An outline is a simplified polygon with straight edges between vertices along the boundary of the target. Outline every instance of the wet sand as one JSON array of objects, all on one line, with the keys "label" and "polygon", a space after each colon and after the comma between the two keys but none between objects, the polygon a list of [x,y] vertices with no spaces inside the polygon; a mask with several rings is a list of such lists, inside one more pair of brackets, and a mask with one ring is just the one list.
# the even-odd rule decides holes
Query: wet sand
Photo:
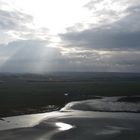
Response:
[{"label": "wet sand", "polygon": [[[112,112],[99,112],[91,111],[90,109],[86,110],[78,109],[78,105],[83,106],[87,106],[87,101],[82,101],[81,104],[75,102],[68,105],[60,111],[53,112],[41,114],[27,115],[5,118],[3,118],[5,119],[0,121],[1,130],[0,131],[0,140],[140,140],[140,113],[136,113]],[[74,105],[74,109],[72,109],[73,107]],[[77,105],[77,110],[76,108]]]}]

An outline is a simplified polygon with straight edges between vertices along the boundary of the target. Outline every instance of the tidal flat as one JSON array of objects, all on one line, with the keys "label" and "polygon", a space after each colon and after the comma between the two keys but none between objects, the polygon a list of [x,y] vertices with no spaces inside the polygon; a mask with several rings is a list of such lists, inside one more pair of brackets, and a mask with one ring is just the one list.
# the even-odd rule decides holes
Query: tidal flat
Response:
[{"label": "tidal flat", "polygon": [[[134,104],[136,103],[121,103],[117,101],[119,97],[105,97],[101,99],[94,99],[79,101],[71,102],[61,109],[62,110],[46,113],[28,115],[24,115],[11,117],[2,118],[4,119],[0,121],[0,139],[3,140],[86,140],[115,140],[140,140],[140,134],[139,132],[140,128],[140,113],[132,113],[132,111],[136,111],[136,109],[139,109],[140,103]],[[109,106],[114,103],[114,106]],[[103,111],[97,111],[97,109]],[[92,111],[96,109],[96,111]]]}]

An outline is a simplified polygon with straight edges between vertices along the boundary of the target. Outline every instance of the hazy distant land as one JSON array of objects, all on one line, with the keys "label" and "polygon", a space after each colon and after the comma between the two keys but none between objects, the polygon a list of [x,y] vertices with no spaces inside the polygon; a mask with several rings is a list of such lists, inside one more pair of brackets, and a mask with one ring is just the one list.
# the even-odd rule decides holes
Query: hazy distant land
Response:
[{"label": "hazy distant land", "polygon": [[[140,95],[140,74],[136,73],[137,74],[129,73],[77,73],[72,72],[70,73],[51,73],[43,75],[31,74],[0,74],[0,117],[17,115],[34,113],[58,110],[66,104],[71,101],[83,100],[88,99],[99,98],[102,96],[127,96]],[[125,99],[121,99],[119,100],[134,102],[139,102],[140,98],[139,97],[131,99],[125,97]]]}]

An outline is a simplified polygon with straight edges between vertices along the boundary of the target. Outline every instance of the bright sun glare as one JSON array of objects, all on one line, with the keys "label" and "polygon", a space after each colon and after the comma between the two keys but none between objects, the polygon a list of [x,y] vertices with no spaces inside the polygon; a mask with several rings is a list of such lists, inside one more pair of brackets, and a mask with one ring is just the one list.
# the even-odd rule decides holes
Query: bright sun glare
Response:
[{"label": "bright sun glare", "polygon": [[[64,32],[66,27],[72,26],[80,21],[82,21],[86,19],[89,13],[88,10],[84,10],[83,5],[89,0],[68,0],[70,1],[64,0],[58,0],[60,1],[52,0],[11,0],[10,3],[11,1],[10,5],[11,5],[18,8],[24,12],[33,16],[34,20],[34,26],[37,28],[44,27],[49,29],[52,34],[56,34],[60,32]],[[9,1],[8,2],[9,4]]]},{"label": "bright sun glare", "polygon": [[63,131],[68,130],[73,128],[73,126],[69,124],[61,122],[57,122],[56,125],[57,126],[59,130]]}]

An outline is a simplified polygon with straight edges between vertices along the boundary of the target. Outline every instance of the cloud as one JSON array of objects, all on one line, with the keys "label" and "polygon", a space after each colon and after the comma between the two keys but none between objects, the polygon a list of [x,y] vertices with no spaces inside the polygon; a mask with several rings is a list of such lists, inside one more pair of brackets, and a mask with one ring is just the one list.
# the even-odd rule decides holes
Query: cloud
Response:
[{"label": "cloud", "polygon": [[25,30],[26,26],[27,23],[31,23],[33,19],[32,16],[25,14],[16,10],[12,11],[9,11],[3,10],[1,8],[0,13],[0,20],[1,18],[0,23],[0,30],[6,30],[4,31],[11,30],[23,30],[23,27]]},{"label": "cloud", "polygon": [[140,56],[140,52],[136,51],[132,52],[128,51],[111,51],[113,52],[107,51],[103,52],[95,50],[85,50],[79,49],[72,52],[67,53],[63,54],[63,50],[56,48],[49,47],[49,42],[41,40],[19,40],[10,43],[6,45],[7,44],[0,45],[0,72],[24,73],[43,73],[57,71],[96,71],[100,72],[102,71],[106,72],[110,71],[123,72],[129,71],[127,72],[138,72],[140,69],[140,61],[139,63]]},{"label": "cloud", "polygon": [[[44,39],[48,40],[49,36],[49,29],[48,29],[44,27],[36,28],[34,23],[34,19],[33,16],[30,15],[23,12],[10,7],[10,6],[2,1],[0,1],[0,32],[1,32],[0,36],[2,36],[2,38],[0,40],[0,44],[7,43],[21,39],[26,40]],[[8,8],[3,8],[3,6],[4,5]]]},{"label": "cloud", "polygon": [[51,66],[57,59],[61,57],[60,49],[48,47],[48,44],[49,42],[41,40],[19,40],[10,43],[6,45],[5,44],[0,46],[0,57],[1,55],[0,64],[0,71],[3,72],[35,72],[40,73],[44,71],[46,72],[51,70]]},{"label": "cloud", "polygon": [[[98,71],[134,72],[140,72],[140,43],[139,39],[140,35],[140,14],[139,16],[140,8],[140,3],[136,0],[132,2],[128,0],[118,0],[117,2],[113,0],[93,0],[84,7],[88,8],[91,13],[91,18],[90,22],[85,22],[77,23],[75,26],[67,28],[67,32],[61,33],[57,36],[53,36],[49,34],[49,30],[45,28],[38,29],[33,26],[28,26],[29,24],[33,24],[33,17],[31,16],[16,10],[9,11],[1,8],[0,13],[0,57],[0,72],[40,73],[44,73],[52,71]],[[59,36],[62,39],[59,42]],[[92,21],[95,20],[96,22]]]},{"label": "cloud", "polygon": [[99,26],[100,27],[89,28],[85,30],[81,31],[72,30],[72,31],[64,33],[65,34],[60,34],[61,39],[66,43],[66,47],[72,47],[89,48],[103,50],[116,50],[135,49],[140,49],[140,44],[139,40],[140,32],[140,15],[139,13],[140,9],[140,5],[136,5],[138,6],[131,6],[127,8],[124,12],[128,14],[127,15],[120,19],[112,23]]},{"label": "cloud", "polygon": [[88,30],[80,32],[76,32],[64,34],[62,35],[61,33],[61,37],[64,41],[68,42],[68,45],[65,46],[70,47],[78,47],[89,48],[103,50],[109,50],[107,49],[113,50],[117,50],[134,49],[140,49],[140,44],[139,39],[140,35],[140,31],[134,32],[122,32],[114,31],[111,29],[106,29],[95,31],[95,29],[91,30]]},{"label": "cloud", "polygon": [[[0,44],[7,43],[11,42],[12,41],[16,40],[20,38],[24,39],[26,38],[27,40],[27,37],[23,37],[22,34],[28,34],[32,34],[33,37],[33,29],[28,26],[33,24],[33,17],[29,15],[14,9],[2,9],[4,8],[0,7],[0,29],[1,35],[0,33],[1,38],[0,40]],[[0,2],[0,4],[3,4],[3,2]],[[31,39],[31,35],[30,36]],[[28,38],[29,40],[29,37]]]},{"label": "cloud", "polygon": [[[66,31],[68,32],[59,34],[59,35],[63,42],[63,47],[64,47],[70,50],[74,48],[75,52],[69,54],[73,60],[70,62],[76,62],[72,65],[76,65],[84,71],[105,71],[128,72],[140,72],[140,40],[139,42],[140,36],[140,13],[139,15],[140,9],[140,2],[137,0],[131,1],[127,0],[121,1],[108,0],[95,1],[97,0],[92,0],[85,6],[91,11],[94,18],[99,16],[100,21],[93,25],[92,24],[86,29],[80,31],[76,29],[77,25],[69,28],[71,29]],[[84,53],[77,53],[80,49]],[[112,6],[109,9],[109,5]]]}]

